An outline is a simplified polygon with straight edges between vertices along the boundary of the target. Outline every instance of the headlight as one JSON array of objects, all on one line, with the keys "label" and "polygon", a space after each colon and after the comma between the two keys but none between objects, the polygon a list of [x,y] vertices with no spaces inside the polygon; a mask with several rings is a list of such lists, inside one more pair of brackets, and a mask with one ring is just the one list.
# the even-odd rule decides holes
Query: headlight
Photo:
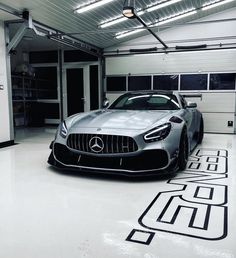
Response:
[{"label": "headlight", "polygon": [[159,141],[165,139],[168,135],[170,133],[171,127],[171,123],[166,123],[164,124],[159,126],[147,132],[144,136],[144,140],[147,142]]},{"label": "headlight", "polygon": [[68,131],[68,129],[67,129],[65,121],[61,124],[60,131],[60,135],[64,138],[66,138]]}]

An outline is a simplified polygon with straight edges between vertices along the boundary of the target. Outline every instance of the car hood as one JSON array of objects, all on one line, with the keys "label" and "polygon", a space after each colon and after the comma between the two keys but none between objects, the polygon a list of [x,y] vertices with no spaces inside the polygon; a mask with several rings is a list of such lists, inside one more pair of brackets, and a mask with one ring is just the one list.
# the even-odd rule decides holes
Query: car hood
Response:
[{"label": "car hood", "polygon": [[82,117],[74,117],[72,124],[72,128],[94,128],[115,129],[119,129],[140,130],[148,128],[173,112],[174,111],[154,111],[144,110],[140,111],[134,110],[111,110],[101,110],[90,113]]}]

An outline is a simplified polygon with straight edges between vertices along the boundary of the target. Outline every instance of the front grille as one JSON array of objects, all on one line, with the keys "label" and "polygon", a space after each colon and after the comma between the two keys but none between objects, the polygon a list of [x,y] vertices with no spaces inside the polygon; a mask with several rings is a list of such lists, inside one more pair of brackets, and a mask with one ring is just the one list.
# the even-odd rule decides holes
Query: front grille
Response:
[{"label": "front grille", "polygon": [[[138,147],[134,139],[130,137],[126,136],[112,135],[105,135],[85,134],[70,134],[68,137],[67,142],[67,146],[72,149],[84,152],[87,152],[101,154],[125,153],[129,153],[134,152],[138,150]],[[92,143],[96,143],[96,138],[98,141],[98,143],[101,148],[95,148],[91,148],[93,144]]]},{"label": "front grille", "polygon": [[168,156],[166,151],[158,149],[159,150],[147,150],[143,152],[139,153],[137,151],[137,155],[125,156],[107,156],[82,154],[76,153],[70,150],[65,146],[61,144],[55,143],[54,146],[54,154],[57,160],[61,162],[66,166],[84,167],[91,168],[109,169],[124,170],[129,170],[135,172],[146,170],[162,169],[168,165]]}]

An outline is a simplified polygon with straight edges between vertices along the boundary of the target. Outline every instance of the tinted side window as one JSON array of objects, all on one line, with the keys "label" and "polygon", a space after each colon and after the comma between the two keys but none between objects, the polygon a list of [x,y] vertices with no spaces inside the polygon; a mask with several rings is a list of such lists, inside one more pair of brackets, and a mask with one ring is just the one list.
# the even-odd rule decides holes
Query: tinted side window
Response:
[{"label": "tinted side window", "polygon": [[126,77],[124,76],[110,76],[112,77],[107,77],[107,91],[126,91]]},{"label": "tinted side window", "polygon": [[207,74],[189,74],[187,75],[181,75],[180,80],[180,89],[183,90],[207,90]]},{"label": "tinted side window", "polygon": [[165,90],[178,90],[178,75],[156,75],[154,76],[153,77],[153,87],[154,89]]},{"label": "tinted side window", "polygon": [[129,91],[144,90],[150,90],[151,88],[151,76],[129,76],[128,79],[128,89]]},{"label": "tinted side window", "polygon": [[236,74],[234,73],[227,73],[223,74],[211,74],[210,77],[210,89],[213,90],[234,90],[235,88],[235,82]]}]

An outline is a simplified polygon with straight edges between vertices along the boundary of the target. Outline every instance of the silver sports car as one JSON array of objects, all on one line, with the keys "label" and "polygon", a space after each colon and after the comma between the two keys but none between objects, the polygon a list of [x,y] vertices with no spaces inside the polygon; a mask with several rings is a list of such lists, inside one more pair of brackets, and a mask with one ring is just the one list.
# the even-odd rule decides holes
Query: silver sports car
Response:
[{"label": "silver sports car", "polygon": [[171,172],[184,169],[186,165],[189,155],[198,143],[201,143],[203,138],[203,120],[202,115],[196,108],[196,103],[186,101],[184,97],[178,93],[167,91],[145,91],[140,92],[130,92],[121,96],[108,107],[87,113],[82,113],[71,116],[61,123],[57,131],[55,139],[51,145],[52,151],[48,160],[49,164],[58,168],[69,169],[75,169],[85,171],[103,172],[131,175],[136,175],[142,173],[162,173]]}]

